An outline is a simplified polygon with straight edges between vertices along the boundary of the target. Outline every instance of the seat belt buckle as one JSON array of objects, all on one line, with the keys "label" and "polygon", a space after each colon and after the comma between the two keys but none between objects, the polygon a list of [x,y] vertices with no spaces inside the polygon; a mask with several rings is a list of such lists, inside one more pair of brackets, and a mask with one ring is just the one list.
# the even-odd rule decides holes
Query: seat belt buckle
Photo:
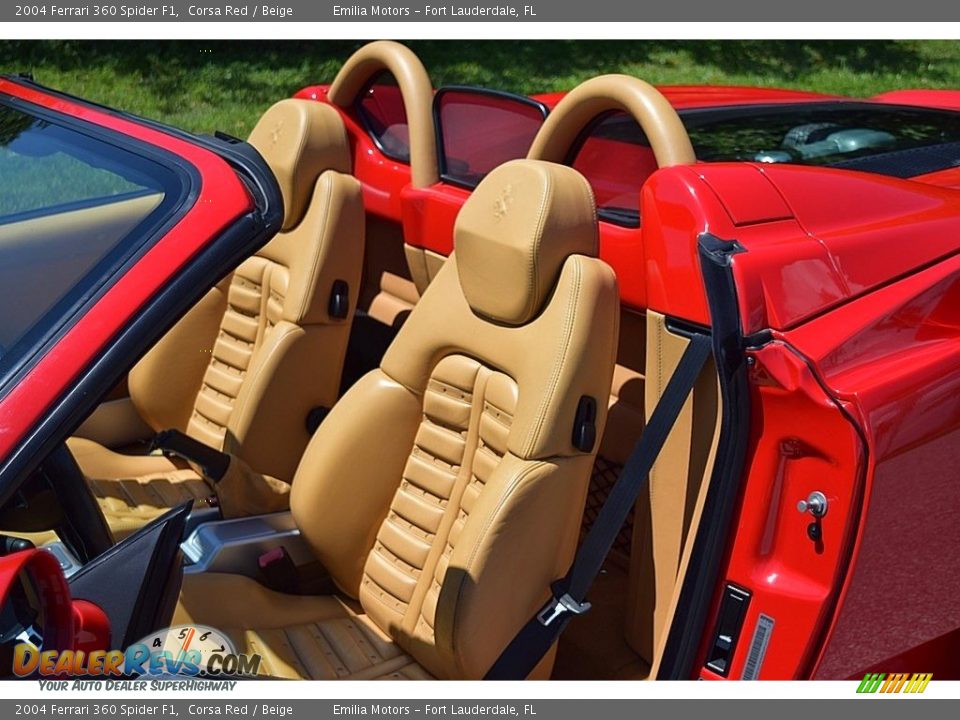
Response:
[{"label": "seat belt buckle", "polygon": [[581,603],[577,601],[568,593],[564,593],[558,597],[555,593],[551,601],[538,613],[537,618],[541,625],[548,627],[557,620],[568,614],[576,616],[584,614],[590,610],[592,606],[589,602],[585,601]]},{"label": "seat belt buckle", "polygon": [[199,470],[202,475],[215,483],[220,481],[224,476],[230,464],[231,456],[204,444],[176,429],[168,429],[157,432],[151,442],[150,451],[161,450],[165,454],[172,454],[185,460]]},{"label": "seat belt buckle", "polygon": [[286,549],[282,545],[264,553],[258,557],[258,565],[261,573],[266,581],[266,585],[272,589],[289,594],[297,594],[299,579],[296,566]]}]

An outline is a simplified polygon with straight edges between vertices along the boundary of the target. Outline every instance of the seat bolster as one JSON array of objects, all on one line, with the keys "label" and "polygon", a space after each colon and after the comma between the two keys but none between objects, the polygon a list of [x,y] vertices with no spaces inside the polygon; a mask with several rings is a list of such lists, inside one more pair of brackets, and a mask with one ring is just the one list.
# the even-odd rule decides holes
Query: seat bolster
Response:
[{"label": "seat bolster", "polygon": [[252,362],[228,423],[223,448],[225,452],[236,454],[255,470],[289,482],[293,477],[310,437],[307,425],[308,414],[315,407],[331,407],[336,400],[336,389],[339,382],[339,362],[316,362],[338,343],[338,335],[343,329],[326,326],[301,327],[281,320],[264,340]]},{"label": "seat bolster", "polygon": [[67,439],[67,446],[85,476],[89,479],[110,480],[120,478],[135,478],[153,474],[161,474],[181,470],[185,465],[176,463],[168,457],[151,455],[127,455],[116,452],[91,440],[77,437],[72,437]]},{"label": "seat bolster", "polygon": [[422,399],[407,388],[397,383],[380,370],[375,370],[362,377],[336,404],[312,438],[294,477],[290,499],[292,513],[303,536],[340,588],[351,597],[357,597],[365,563],[403,472],[422,417]]},{"label": "seat bolster", "polygon": [[[450,678],[481,679],[507,644],[549,597],[549,587],[566,573],[575,551],[588,474],[594,460],[588,455],[542,461],[524,461],[508,453],[500,463],[471,512],[451,556],[437,607],[436,644],[442,666]],[[413,645],[413,655],[430,670],[434,665]],[[539,669],[549,673],[552,658]]]},{"label": "seat bolster", "polygon": [[289,283],[284,292],[282,314],[283,319],[302,325],[322,323],[349,326],[349,319],[332,317],[329,313],[329,303],[334,282],[339,279],[347,283],[349,290],[349,305],[351,313],[356,308],[363,262],[365,227],[365,216],[360,182],[352,176],[330,170],[323,173],[316,182],[310,204],[302,222],[291,231],[279,233],[257,254],[281,266],[289,273]]},{"label": "seat bolster", "polygon": [[[385,355],[381,366],[387,374],[417,392],[422,393],[437,362],[454,351],[480,359],[512,377],[521,389],[516,417],[510,433],[509,450],[517,456],[530,459],[577,455],[583,452],[572,445],[572,422],[582,395],[604,400],[609,397],[612,369],[615,362],[619,322],[619,295],[614,271],[599,259],[574,254],[566,259],[551,298],[537,318],[521,327],[505,327],[483,320],[472,311],[460,290],[457,267],[460,260],[455,251],[430,285]],[[606,414],[600,413],[596,430],[601,438]]]},{"label": "seat bolster", "polygon": [[239,456],[256,470],[290,482],[310,437],[306,420],[313,408],[330,408],[337,400],[350,329],[350,319],[329,316],[329,303],[335,283],[341,281],[347,284],[350,313],[356,308],[363,257],[364,216],[360,184],[355,178],[329,170],[321,175],[305,218],[295,229],[278,235],[257,254],[273,264],[263,291],[269,298],[268,309],[275,298],[282,298],[277,317],[268,316],[267,328],[258,338],[233,408],[227,419],[223,449]]},{"label": "seat bolster", "polygon": [[227,309],[227,293],[231,281],[229,276],[213,288],[174,325],[137,363],[129,372],[129,389],[132,402],[143,420],[155,431],[171,428],[186,430],[218,335],[221,321]]},{"label": "seat bolster", "polygon": [[271,629],[316,622],[349,615],[347,606],[334,596],[310,596],[292,595],[276,592],[243,575],[227,573],[184,574],[180,600],[174,615],[173,624],[194,622],[213,625],[221,629]]}]

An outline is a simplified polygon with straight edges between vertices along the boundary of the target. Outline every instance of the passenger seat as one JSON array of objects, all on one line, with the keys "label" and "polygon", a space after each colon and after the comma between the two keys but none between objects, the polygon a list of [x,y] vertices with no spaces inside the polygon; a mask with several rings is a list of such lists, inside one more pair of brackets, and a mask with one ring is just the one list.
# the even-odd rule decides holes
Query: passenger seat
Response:
[{"label": "passenger seat", "polygon": [[[187,574],[174,622],[211,623],[228,633],[240,651],[261,654],[263,675],[317,679],[482,678],[507,643],[549,597],[551,584],[566,573],[574,553],[598,438],[602,435],[617,347],[619,300],[613,271],[597,258],[598,232],[593,195],[583,176],[567,166],[521,159],[501,166],[483,180],[461,210],[455,228],[455,251],[426,290],[377,368],[358,381],[335,406],[309,444],[290,491],[292,515],[303,536],[339,591],[335,596],[286,595],[239,574]],[[533,674],[543,679],[551,673],[552,653]]]},{"label": "passenger seat", "polygon": [[[277,103],[264,114],[248,139],[272,168],[282,192],[286,215],[280,233],[205,297],[159,341],[132,370],[129,377],[130,396],[139,414],[154,431],[175,428],[211,447],[237,455],[255,470],[290,481],[313,429],[337,398],[352,315],[355,310],[363,257],[365,221],[359,182],[351,175],[351,152],[343,123],[335,108],[316,102],[290,99]],[[166,457],[120,453],[76,436],[67,441],[117,536],[124,536],[167,509],[188,499],[202,500],[211,494],[209,486],[184,464]]]}]

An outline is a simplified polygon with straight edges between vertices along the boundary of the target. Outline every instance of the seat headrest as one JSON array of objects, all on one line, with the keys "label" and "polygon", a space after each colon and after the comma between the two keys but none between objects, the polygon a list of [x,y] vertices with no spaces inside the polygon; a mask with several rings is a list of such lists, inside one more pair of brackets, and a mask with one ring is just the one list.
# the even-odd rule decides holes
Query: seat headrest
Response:
[{"label": "seat headrest", "polygon": [[598,229],[594,197],[586,178],[570,167],[537,160],[515,160],[496,168],[479,184],[458,215],[454,231],[455,251],[461,287],[469,305],[475,313],[508,325],[523,325],[537,316],[554,287],[566,258],[572,254],[597,255]]},{"label": "seat headrest", "polygon": [[351,173],[351,154],[346,132],[341,117],[333,107],[314,101],[287,98],[275,104],[264,113],[250,135],[249,141],[261,154],[273,171],[282,192],[285,214],[282,230],[286,231],[296,226],[302,219],[312,196],[316,181],[324,171],[333,170],[344,173]]}]

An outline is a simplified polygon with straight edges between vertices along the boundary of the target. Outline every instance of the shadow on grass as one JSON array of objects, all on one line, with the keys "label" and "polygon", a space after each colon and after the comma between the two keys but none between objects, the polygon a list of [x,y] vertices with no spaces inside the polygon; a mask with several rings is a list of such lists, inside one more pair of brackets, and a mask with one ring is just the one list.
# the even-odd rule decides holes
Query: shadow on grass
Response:
[{"label": "shadow on grass", "polygon": [[[914,44],[895,41],[742,41],[700,40],[692,41],[415,41],[408,43],[422,59],[436,82],[482,82],[521,91],[529,78],[565,77],[619,71],[630,65],[658,62],[666,53],[686,55],[692,65],[733,73],[761,73],[792,81],[820,69],[833,68],[870,73],[907,72],[920,69],[933,80],[938,70],[929,66]],[[363,43],[358,41],[9,41],[0,43],[0,68],[27,70],[36,67],[54,67],[64,71],[100,68],[141,76],[145,85],[159,93],[176,93],[192,74],[219,70],[237,92],[262,90],[261,84],[249,79],[256,71],[299,71],[299,83],[329,82],[334,71],[350,53]]]},{"label": "shadow on grass", "polygon": [[782,81],[795,81],[819,70],[832,69],[875,74],[897,72],[922,72],[931,79],[937,79],[937,72],[913,44],[891,41],[744,41],[699,40],[691,41],[552,41],[524,42],[504,41],[459,43],[454,52],[448,42],[417,42],[412,44],[436,77],[456,77],[458,69],[474,65],[482,76],[494,80],[498,77],[545,77],[618,72],[631,65],[663,62],[666,55],[680,56],[677,62],[707,69],[715,69],[727,74],[766,74]]},{"label": "shadow on grass", "polygon": [[[701,83],[779,86],[865,96],[893,87],[957,84],[960,74],[959,54],[951,48],[942,62],[936,58],[940,49],[915,41],[520,41],[413,41],[408,43],[424,63],[435,86],[456,83],[478,85],[528,94],[567,89],[594,75],[618,72],[635,74],[656,83]],[[32,71],[38,81],[122,109],[163,120],[200,133],[220,129],[244,137],[261,113],[274,101],[287,97],[305,85],[330,82],[346,58],[366,41],[0,41],[0,72]]]},{"label": "shadow on grass", "polygon": [[[286,42],[230,41],[207,42],[202,41],[0,41],[0,70],[36,72],[38,81],[43,82],[43,71],[51,69],[68,73],[81,73],[85,70],[120,77],[134,78],[144,91],[161,100],[161,109],[170,112],[176,111],[189,91],[201,91],[213,98],[228,96],[233,100],[262,102],[264,97],[276,99],[288,95],[307,83],[324,81],[361,42]],[[285,85],[278,76],[280,71],[297,71]]]}]

